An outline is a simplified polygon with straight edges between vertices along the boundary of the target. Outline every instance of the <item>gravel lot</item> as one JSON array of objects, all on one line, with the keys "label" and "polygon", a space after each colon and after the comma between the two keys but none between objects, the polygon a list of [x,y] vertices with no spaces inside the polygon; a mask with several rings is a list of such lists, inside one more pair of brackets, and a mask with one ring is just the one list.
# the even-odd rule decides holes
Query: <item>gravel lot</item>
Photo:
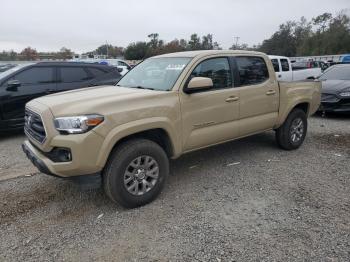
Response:
[{"label": "gravel lot", "polygon": [[[275,144],[273,131],[186,155],[171,163],[171,175],[161,196],[151,204],[134,210],[126,210],[113,204],[106,198],[101,190],[83,191],[69,182],[39,174],[28,162],[20,151],[19,146],[23,139],[23,135],[10,135],[0,138],[0,186],[0,261],[144,261],[350,261],[350,117],[314,117],[310,119],[309,132],[303,148],[292,152],[281,151]],[[15,172],[22,177],[12,178]]]}]

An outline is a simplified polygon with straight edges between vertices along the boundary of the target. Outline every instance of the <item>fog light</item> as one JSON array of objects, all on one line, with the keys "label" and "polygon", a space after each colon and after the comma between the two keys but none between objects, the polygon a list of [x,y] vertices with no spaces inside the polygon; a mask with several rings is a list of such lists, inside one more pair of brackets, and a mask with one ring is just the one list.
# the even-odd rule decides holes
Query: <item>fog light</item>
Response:
[{"label": "fog light", "polygon": [[55,148],[49,153],[47,153],[47,157],[54,162],[68,162],[72,161],[72,157],[71,150],[68,148]]}]

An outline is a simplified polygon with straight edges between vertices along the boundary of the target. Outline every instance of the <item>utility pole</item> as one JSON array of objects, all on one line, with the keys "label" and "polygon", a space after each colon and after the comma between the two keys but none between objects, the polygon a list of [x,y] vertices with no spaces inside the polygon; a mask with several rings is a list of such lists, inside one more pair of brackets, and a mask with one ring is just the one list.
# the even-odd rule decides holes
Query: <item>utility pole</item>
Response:
[{"label": "utility pole", "polygon": [[234,36],[235,48],[236,50],[238,47],[238,42],[240,38],[239,36]]},{"label": "utility pole", "polygon": [[106,40],[106,57],[108,60],[108,44]]}]

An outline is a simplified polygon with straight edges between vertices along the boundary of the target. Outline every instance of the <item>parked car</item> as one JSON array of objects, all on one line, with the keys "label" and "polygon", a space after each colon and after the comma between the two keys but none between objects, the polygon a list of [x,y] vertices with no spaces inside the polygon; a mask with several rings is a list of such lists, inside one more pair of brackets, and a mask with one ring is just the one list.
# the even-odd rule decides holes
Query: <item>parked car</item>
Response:
[{"label": "parked car", "polygon": [[117,59],[108,59],[106,60],[109,65],[115,66],[122,69],[121,74],[121,75],[125,75],[126,73],[132,69],[132,68],[128,63],[123,60]]},{"label": "parked car", "polygon": [[331,67],[327,70],[318,78],[322,83],[322,95],[321,102],[320,111],[329,112],[350,112],[350,64],[339,64]]},{"label": "parked car", "polygon": [[319,76],[322,72],[321,68],[304,68],[296,70],[293,68],[289,58],[288,57],[278,56],[269,56],[273,65],[278,80],[281,81],[298,81],[307,79],[311,77],[315,78]]},{"label": "parked car", "polygon": [[24,109],[27,102],[35,98],[53,93],[91,86],[102,85],[109,85],[114,84],[122,77],[116,68],[108,66],[80,63],[61,62],[40,62],[42,63],[19,65],[0,74],[0,131],[4,131],[23,128],[24,122]]},{"label": "parked car", "polygon": [[[89,59],[82,59],[77,61],[88,63],[91,63],[104,65],[108,65],[116,67],[120,69],[119,71],[122,76],[126,74],[128,71],[132,69],[132,68],[128,63],[123,60],[119,59],[98,59],[93,58]],[[73,60],[74,62],[78,60]]]},{"label": "parked car", "polygon": [[118,82],[118,86],[108,86],[97,89],[93,88],[42,97],[29,102],[26,107],[26,121],[25,130],[28,140],[24,142],[23,149],[27,156],[41,172],[57,176],[90,180],[103,181],[105,191],[112,200],[128,208],[135,207],[149,203],[161,192],[169,172],[169,158],[176,158],[188,152],[269,130],[276,130],[276,139],[279,146],[287,150],[297,149],[302,145],[307,131],[307,117],[313,114],[320,106],[321,86],[319,81],[291,82],[278,82],[270,60],[266,55],[258,52],[213,50],[173,53],[149,58],[136,66]]},{"label": "parked car", "polygon": [[305,69],[317,68],[321,68],[321,71],[323,71],[329,67],[325,62],[321,61],[298,61],[300,62],[296,62],[292,63],[292,67],[294,71]]},{"label": "parked car", "polygon": [[12,68],[16,66],[16,64],[0,64],[0,73],[7,71],[7,70]]}]

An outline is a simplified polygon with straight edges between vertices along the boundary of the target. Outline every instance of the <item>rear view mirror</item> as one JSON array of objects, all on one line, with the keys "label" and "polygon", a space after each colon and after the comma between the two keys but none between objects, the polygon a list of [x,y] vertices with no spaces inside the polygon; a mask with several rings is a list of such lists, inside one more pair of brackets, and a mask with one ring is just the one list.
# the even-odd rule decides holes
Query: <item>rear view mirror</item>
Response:
[{"label": "rear view mirror", "polygon": [[201,91],[209,90],[209,89],[213,88],[213,83],[211,78],[203,77],[195,77],[191,79],[187,86],[184,90],[184,92],[189,94]]},{"label": "rear view mirror", "polygon": [[11,80],[7,82],[7,89],[5,90],[10,91],[14,91],[12,92],[18,91],[18,87],[21,86],[21,82],[17,80]]},{"label": "rear view mirror", "polygon": [[119,73],[123,71],[123,68],[117,67],[117,70]]}]

